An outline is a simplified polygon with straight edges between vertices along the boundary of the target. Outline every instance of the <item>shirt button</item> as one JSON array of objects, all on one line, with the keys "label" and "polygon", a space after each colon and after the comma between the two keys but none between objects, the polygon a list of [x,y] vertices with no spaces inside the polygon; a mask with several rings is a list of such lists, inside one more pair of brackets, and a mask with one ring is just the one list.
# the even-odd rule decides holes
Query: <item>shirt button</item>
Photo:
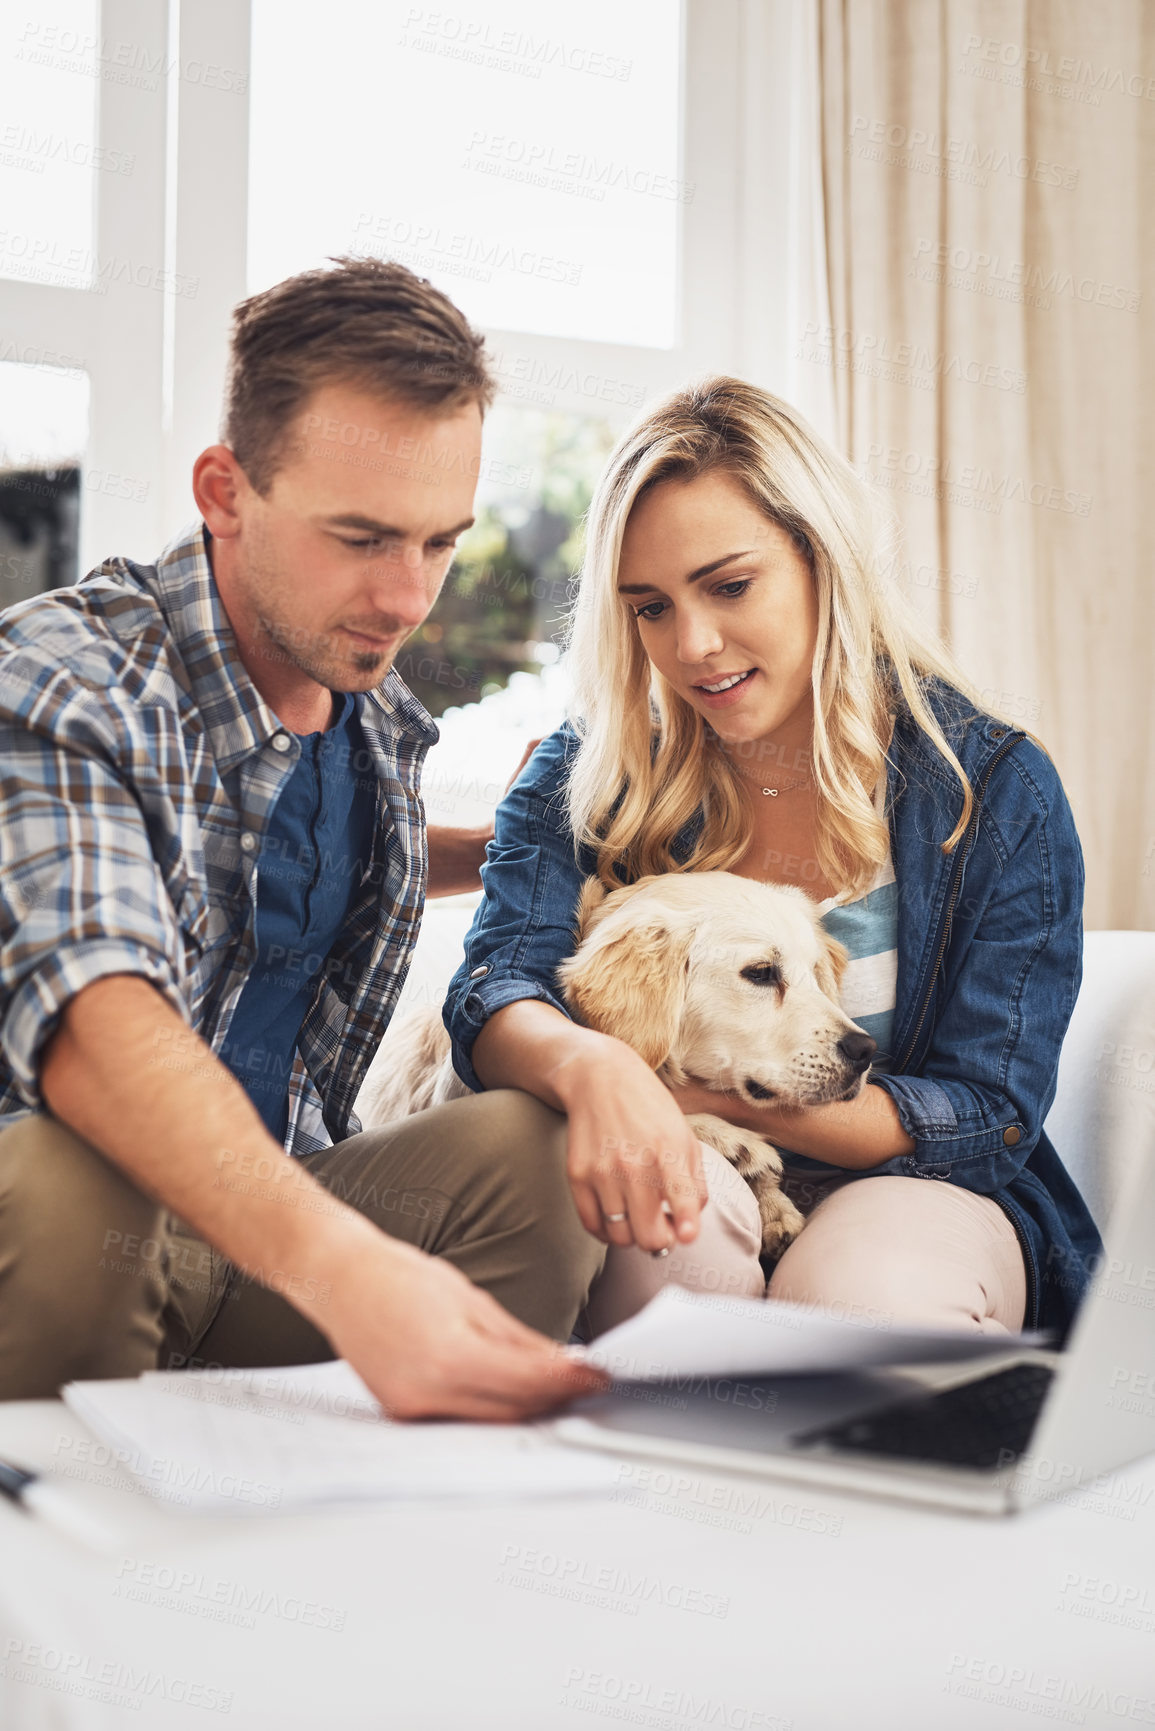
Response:
[{"label": "shirt button", "polygon": [[471,979],[478,979],[487,975],[490,970],[488,965],[481,965],[471,971],[468,977]]},{"label": "shirt button", "polygon": [[291,742],[288,734],[282,732],[274,735],[271,742],[274,749],[280,752],[287,752],[290,748]]},{"label": "shirt button", "polygon": [[258,842],[257,836],[251,832],[244,832],[241,837],[241,846],[243,851],[250,854],[257,848]]},{"label": "shirt button", "polygon": [[1005,1145],[1010,1146],[1014,1146],[1021,1140],[1021,1131],[1017,1125],[1011,1125],[1003,1133],[1003,1140]]}]

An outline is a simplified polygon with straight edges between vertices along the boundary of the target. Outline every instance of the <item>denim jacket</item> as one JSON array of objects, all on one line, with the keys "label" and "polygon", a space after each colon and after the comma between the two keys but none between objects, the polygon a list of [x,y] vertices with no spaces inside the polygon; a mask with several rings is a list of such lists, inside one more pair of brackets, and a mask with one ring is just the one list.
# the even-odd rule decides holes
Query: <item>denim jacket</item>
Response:
[{"label": "denim jacket", "polygon": [[[1083,867],[1079,839],[1059,777],[1048,756],[1024,734],[972,709],[952,688],[935,682],[927,696],[972,785],[976,804],[966,834],[950,855],[940,850],[962,811],[962,790],[953,771],[907,713],[899,713],[887,758],[887,814],[898,893],[898,972],[891,1072],[869,1078],[893,1096],[900,1121],[916,1147],[855,1177],[894,1174],[955,1184],[992,1198],[1009,1218],[1022,1247],[1027,1277],[1026,1325],[1066,1333],[1088,1282],[1088,1261],[1102,1250],[1093,1218],[1042,1127],[1055,1092],[1059,1055],[1081,978]],[[443,1011],[459,1076],[475,1090],[481,1087],[469,1059],[474,1039],[491,1013],[521,998],[539,998],[568,1014],[555,979],[556,966],[573,952],[573,916],[581,882],[595,870],[592,853],[575,854],[560,795],[579,741],[568,722],[542,743],[500,807],[482,876],[485,889]],[[679,838],[680,858],[691,848],[700,817]]]}]

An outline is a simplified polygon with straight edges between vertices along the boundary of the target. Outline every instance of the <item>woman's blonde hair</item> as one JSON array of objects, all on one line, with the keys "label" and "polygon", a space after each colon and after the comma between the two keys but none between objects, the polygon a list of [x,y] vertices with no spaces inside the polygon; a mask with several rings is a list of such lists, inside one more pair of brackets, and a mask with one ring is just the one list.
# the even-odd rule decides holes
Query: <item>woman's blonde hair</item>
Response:
[{"label": "woman's blonde hair", "polygon": [[[750,785],[734,760],[735,749],[720,750],[702,717],[650,666],[634,620],[617,591],[617,573],[626,521],[641,493],[665,480],[688,481],[719,468],[736,478],[763,514],[790,533],[810,565],[818,601],[818,630],[812,668],[814,719],[811,772],[820,795],[816,863],[825,879],[851,893],[864,893],[887,852],[887,830],[870,797],[884,770],[896,707],[902,702],[954,772],[963,790],[963,810],[943,850],[954,849],[974,808],[971,785],[926,699],[923,684],[936,676],[982,707],[946,648],[924,629],[884,571],[888,538],[870,489],[788,404],[741,380],[721,375],[676,393],[648,414],[618,443],[590,506],[586,555],[569,627],[568,659],[574,682],[574,723],[581,740],[565,797],[575,842],[596,850],[598,876],[608,885],[658,871],[730,869],[749,847]],[[691,855],[678,860],[673,840],[700,808],[705,822]]]}]

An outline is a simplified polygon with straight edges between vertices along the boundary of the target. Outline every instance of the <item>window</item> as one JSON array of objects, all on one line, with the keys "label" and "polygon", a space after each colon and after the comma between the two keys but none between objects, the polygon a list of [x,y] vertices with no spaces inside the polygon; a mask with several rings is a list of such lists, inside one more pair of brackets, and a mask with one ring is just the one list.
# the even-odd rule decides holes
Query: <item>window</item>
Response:
[{"label": "window", "polygon": [[524,409],[499,403],[487,418],[475,527],[464,538],[432,616],[414,635],[399,658],[398,670],[433,715],[494,695],[515,672],[536,674],[557,661],[572,589],[572,577],[580,558],[582,522],[596,481],[613,442],[613,430],[605,421],[564,412]]},{"label": "window", "polygon": [[335,254],[362,253],[398,259],[452,295],[475,324],[557,337],[665,347],[675,342],[677,222],[689,190],[679,169],[680,7],[669,0],[590,0],[578,11],[566,0],[501,0],[496,10],[463,3],[457,13],[389,0],[341,0],[320,9],[310,0],[253,0],[248,284],[259,289]]},{"label": "window", "polygon": [[133,173],[135,163],[99,148],[96,130],[98,0],[30,0],[10,13],[5,54],[0,52],[0,207],[4,214],[0,245],[0,276],[28,282],[83,289],[92,285],[95,271],[95,184],[98,171]]},{"label": "window", "polygon": [[[388,0],[338,0],[320,15],[309,0],[253,0],[247,280],[253,291],[345,252],[392,258],[427,276],[490,335],[503,395],[487,421],[476,528],[463,542],[437,608],[399,657],[399,671],[434,715],[496,694],[515,674],[534,674],[555,661],[580,543],[580,524],[621,418],[643,400],[634,350],[671,351],[677,337],[678,253],[682,216],[694,193],[680,173],[682,19],[677,0],[593,0],[578,12],[561,0],[501,0],[497,10],[465,4],[457,12]],[[594,344],[616,346],[616,365],[593,364]],[[523,351],[526,337],[540,341],[537,355]]]},{"label": "window", "polygon": [[76,581],[78,574],[78,526],[82,476],[90,481],[92,472],[82,465],[87,443],[89,381],[84,374],[53,367],[8,363],[0,365],[0,607],[8,607],[38,592]]},{"label": "window", "polygon": [[[0,161],[0,365],[32,369],[36,414],[88,430],[72,439],[82,569],[113,552],[149,559],[193,516],[191,461],[217,434],[232,309],[248,290],[344,249],[393,254],[441,283],[487,333],[502,392],[487,429],[478,534],[467,541],[426,644],[444,659],[451,639],[470,694],[548,663],[584,503],[611,442],[645,404],[706,370],[742,372],[793,397],[798,318],[789,292],[799,268],[787,188],[807,149],[797,92],[804,91],[802,9],[789,0],[731,9],[701,0],[589,0],[579,9],[555,0],[461,0],[437,9],[415,0],[155,0],[24,0],[0,38],[0,95],[7,160]],[[457,638],[472,607],[473,642],[459,652]],[[51,440],[37,462],[64,462]]]},{"label": "window", "polygon": [[37,484],[25,471],[46,472],[70,457],[73,521],[52,555],[52,569],[70,580],[111,552],[146,558],[155,553],[165,528],[165,447],[160,415],[164,328],[168,295],[164,230],[164,179],[167,79],[166,8],[118,0],[21,0],[0,34],[0,94],[3,100],[0,163],[0,358],[5,396],[0,418],[4,474],[25,476],[19,495],[30,503]]}]

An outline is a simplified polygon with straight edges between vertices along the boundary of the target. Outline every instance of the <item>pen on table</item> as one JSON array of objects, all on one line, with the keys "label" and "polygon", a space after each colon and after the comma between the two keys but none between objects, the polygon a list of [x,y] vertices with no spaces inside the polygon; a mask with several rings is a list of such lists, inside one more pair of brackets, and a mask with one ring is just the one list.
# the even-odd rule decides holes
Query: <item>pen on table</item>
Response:
[{"label": "pen on table", "polygon": [[37,1473],[0,1459],[0,1493],[28,1513],[37,1516],[85,1547],[103,1553],[114,1550],[119,1542],[116,1535],[97,1520],[75,1505],[57,1486],[47,1482]]}]

